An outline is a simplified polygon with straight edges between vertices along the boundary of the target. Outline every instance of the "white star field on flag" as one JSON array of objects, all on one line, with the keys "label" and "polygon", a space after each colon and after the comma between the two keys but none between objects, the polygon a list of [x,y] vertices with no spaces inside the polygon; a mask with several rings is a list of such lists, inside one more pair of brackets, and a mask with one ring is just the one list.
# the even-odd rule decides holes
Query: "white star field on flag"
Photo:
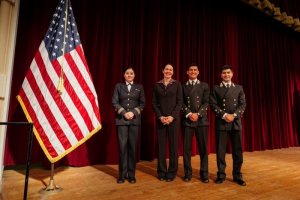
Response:
[{"label": "white star field on flag", "polygon": [[[67,53],[71,51],[78,45],[81,43],[80,40],[79,35],[76,24],[71,5],[68,5],[68,17],[66,30],[65,31],[66,13],[66,5],[63,0],[60,3],[57,7],[54,14],[49,28],[44,39],[45,44],[49,54],[50,60],[53,60],[59,57],[64,53]],[[65,36],[65,51],[63,50],[64,46],[64,34]]]}]

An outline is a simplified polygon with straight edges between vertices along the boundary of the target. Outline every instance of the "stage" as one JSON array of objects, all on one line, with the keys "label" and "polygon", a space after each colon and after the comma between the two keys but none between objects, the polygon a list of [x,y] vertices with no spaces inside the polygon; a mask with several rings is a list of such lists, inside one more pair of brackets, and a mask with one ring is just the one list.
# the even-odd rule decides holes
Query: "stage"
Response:
[{"label": "stage", "polygon": [[[62,187],[62,191],[57,193],[41,194],[40,192],[49,181],[50,170],[46,170],[41,167],[33,166],[30,171],[30,177],[28,187],[28,199],[63,199],[82,200],[103,199],[107,200],[124,199],[142,199],[146,200],[157,199],[161,200],[168,199],[176,200],[191,199],[257,199],[264,200],[277,199],[275,200],[286,199],[293,200],[300,199],[300,147],[295,147],[291,148],[251,152],[244,152],[243,176],[248,186],[242,187],[232,182],[231,169],[232,171],[232,163],[231,154],[227,154],[226,158],[227,162],[227,180],[222,184],[218,185],[213,182],[216,177],[216,163],[215,154],[209,154],[209,176],[210,182],[207,184],[200,182],[198,177],[199,171],[199,156],[192,157],[192,165],[194,169],[192,180],[187,183],[182,180],[183,174],[183,166],[182,157],[179,158],[179,168],[177,178],[172,182],[161,182],[156,177],[156,160],[151,162],[147,161],[140,161],[137,166],[137,184],[131,184],[126,181],[124,184],[116,184],[117,173],[117,165],[99,165],[83,167],[58,167],[55,171],[54,179],[56,184]],[[12,167],[4,170],[3,181],[1,187],[1,200],[14,200],[23,199],[25,169],[22,167]]]}]

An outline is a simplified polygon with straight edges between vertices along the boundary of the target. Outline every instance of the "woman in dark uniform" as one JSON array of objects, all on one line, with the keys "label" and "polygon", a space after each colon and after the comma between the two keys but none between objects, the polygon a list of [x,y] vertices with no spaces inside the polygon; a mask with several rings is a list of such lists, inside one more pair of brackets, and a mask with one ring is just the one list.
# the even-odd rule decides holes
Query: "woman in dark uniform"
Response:
[{"label": "woman in dark uniform", "polygon": [[139,84],[134,83],[135,74],[132,67],[125,68],[124,74],[125,82],[116,84],[114,92],[112,99],[112,103],[115,109],[116,113],[116,124],[119,147],[119,177],[117,181],[120,184],[125,182],[126,177],[131,184],[136,182],[135,174],[136,164],[136,160],[138,135],[141,122],[141,111],[143,110],[145,103],[145,96],[143,86]]},{"label": "woman in dark uniform", "polygon": [[[172,79],[173,73],[173,67],[171,64],[167,64],[162,71],[164,78],[155,84],[153,92],[153,108],[157,118],[156,125],[157,134],[158,142],[158,165],[157,167],[158,179],[162,181],[165,180],[169,182],[174,180],[176,176],[178,167],[178,138],[179,116],[183,100],[182,99],[182,88],[180,82]],[[166,140],[168,137],[169,151],[169,166],[167,169],[166,158]]]}]

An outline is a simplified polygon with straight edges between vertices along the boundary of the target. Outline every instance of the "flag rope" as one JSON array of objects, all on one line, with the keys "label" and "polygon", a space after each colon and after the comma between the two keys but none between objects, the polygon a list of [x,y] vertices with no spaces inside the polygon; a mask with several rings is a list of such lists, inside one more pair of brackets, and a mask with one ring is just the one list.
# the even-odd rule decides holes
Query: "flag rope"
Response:
[{"label": "flag rope", "polygon": [[[61,95],[64,88],[64,79],[63,77],[64,73],[63,69],[64,59],[62,61],[61,67],[59,80],[58,87],[57,89],[60,95]],[[63,50],[62,48],[63,54],[64,56],[65,51],[65,47],[66,41],[65,43],[66,37],[66,33],[68,18],[68,0],[66,0],[65,20],[64,33]]]}]

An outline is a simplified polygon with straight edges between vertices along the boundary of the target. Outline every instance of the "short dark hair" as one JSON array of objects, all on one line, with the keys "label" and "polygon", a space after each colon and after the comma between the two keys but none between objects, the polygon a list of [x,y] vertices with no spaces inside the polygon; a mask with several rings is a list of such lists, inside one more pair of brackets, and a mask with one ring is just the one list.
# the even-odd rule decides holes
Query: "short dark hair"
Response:
[{"label": "short dark hair", "polygon": [[223,70],[230,69],[232,72],[232,66],[227,64],[222,66],[221,65],[220,72],[222,72]]},{"label": "short dark hair", "polygon": [[123,74],[125,74],[125,73],[128,69],[132,69],[135,73],[134,67],[130,66],[126,66],[128,67],[123,67]]},{"label": "short dark hair", "polygon": [[196,63],[192,63],[188,66],[187,70],[189,70],[190,67],[195,66],[198,68],[199,68],[197,64]]}]

